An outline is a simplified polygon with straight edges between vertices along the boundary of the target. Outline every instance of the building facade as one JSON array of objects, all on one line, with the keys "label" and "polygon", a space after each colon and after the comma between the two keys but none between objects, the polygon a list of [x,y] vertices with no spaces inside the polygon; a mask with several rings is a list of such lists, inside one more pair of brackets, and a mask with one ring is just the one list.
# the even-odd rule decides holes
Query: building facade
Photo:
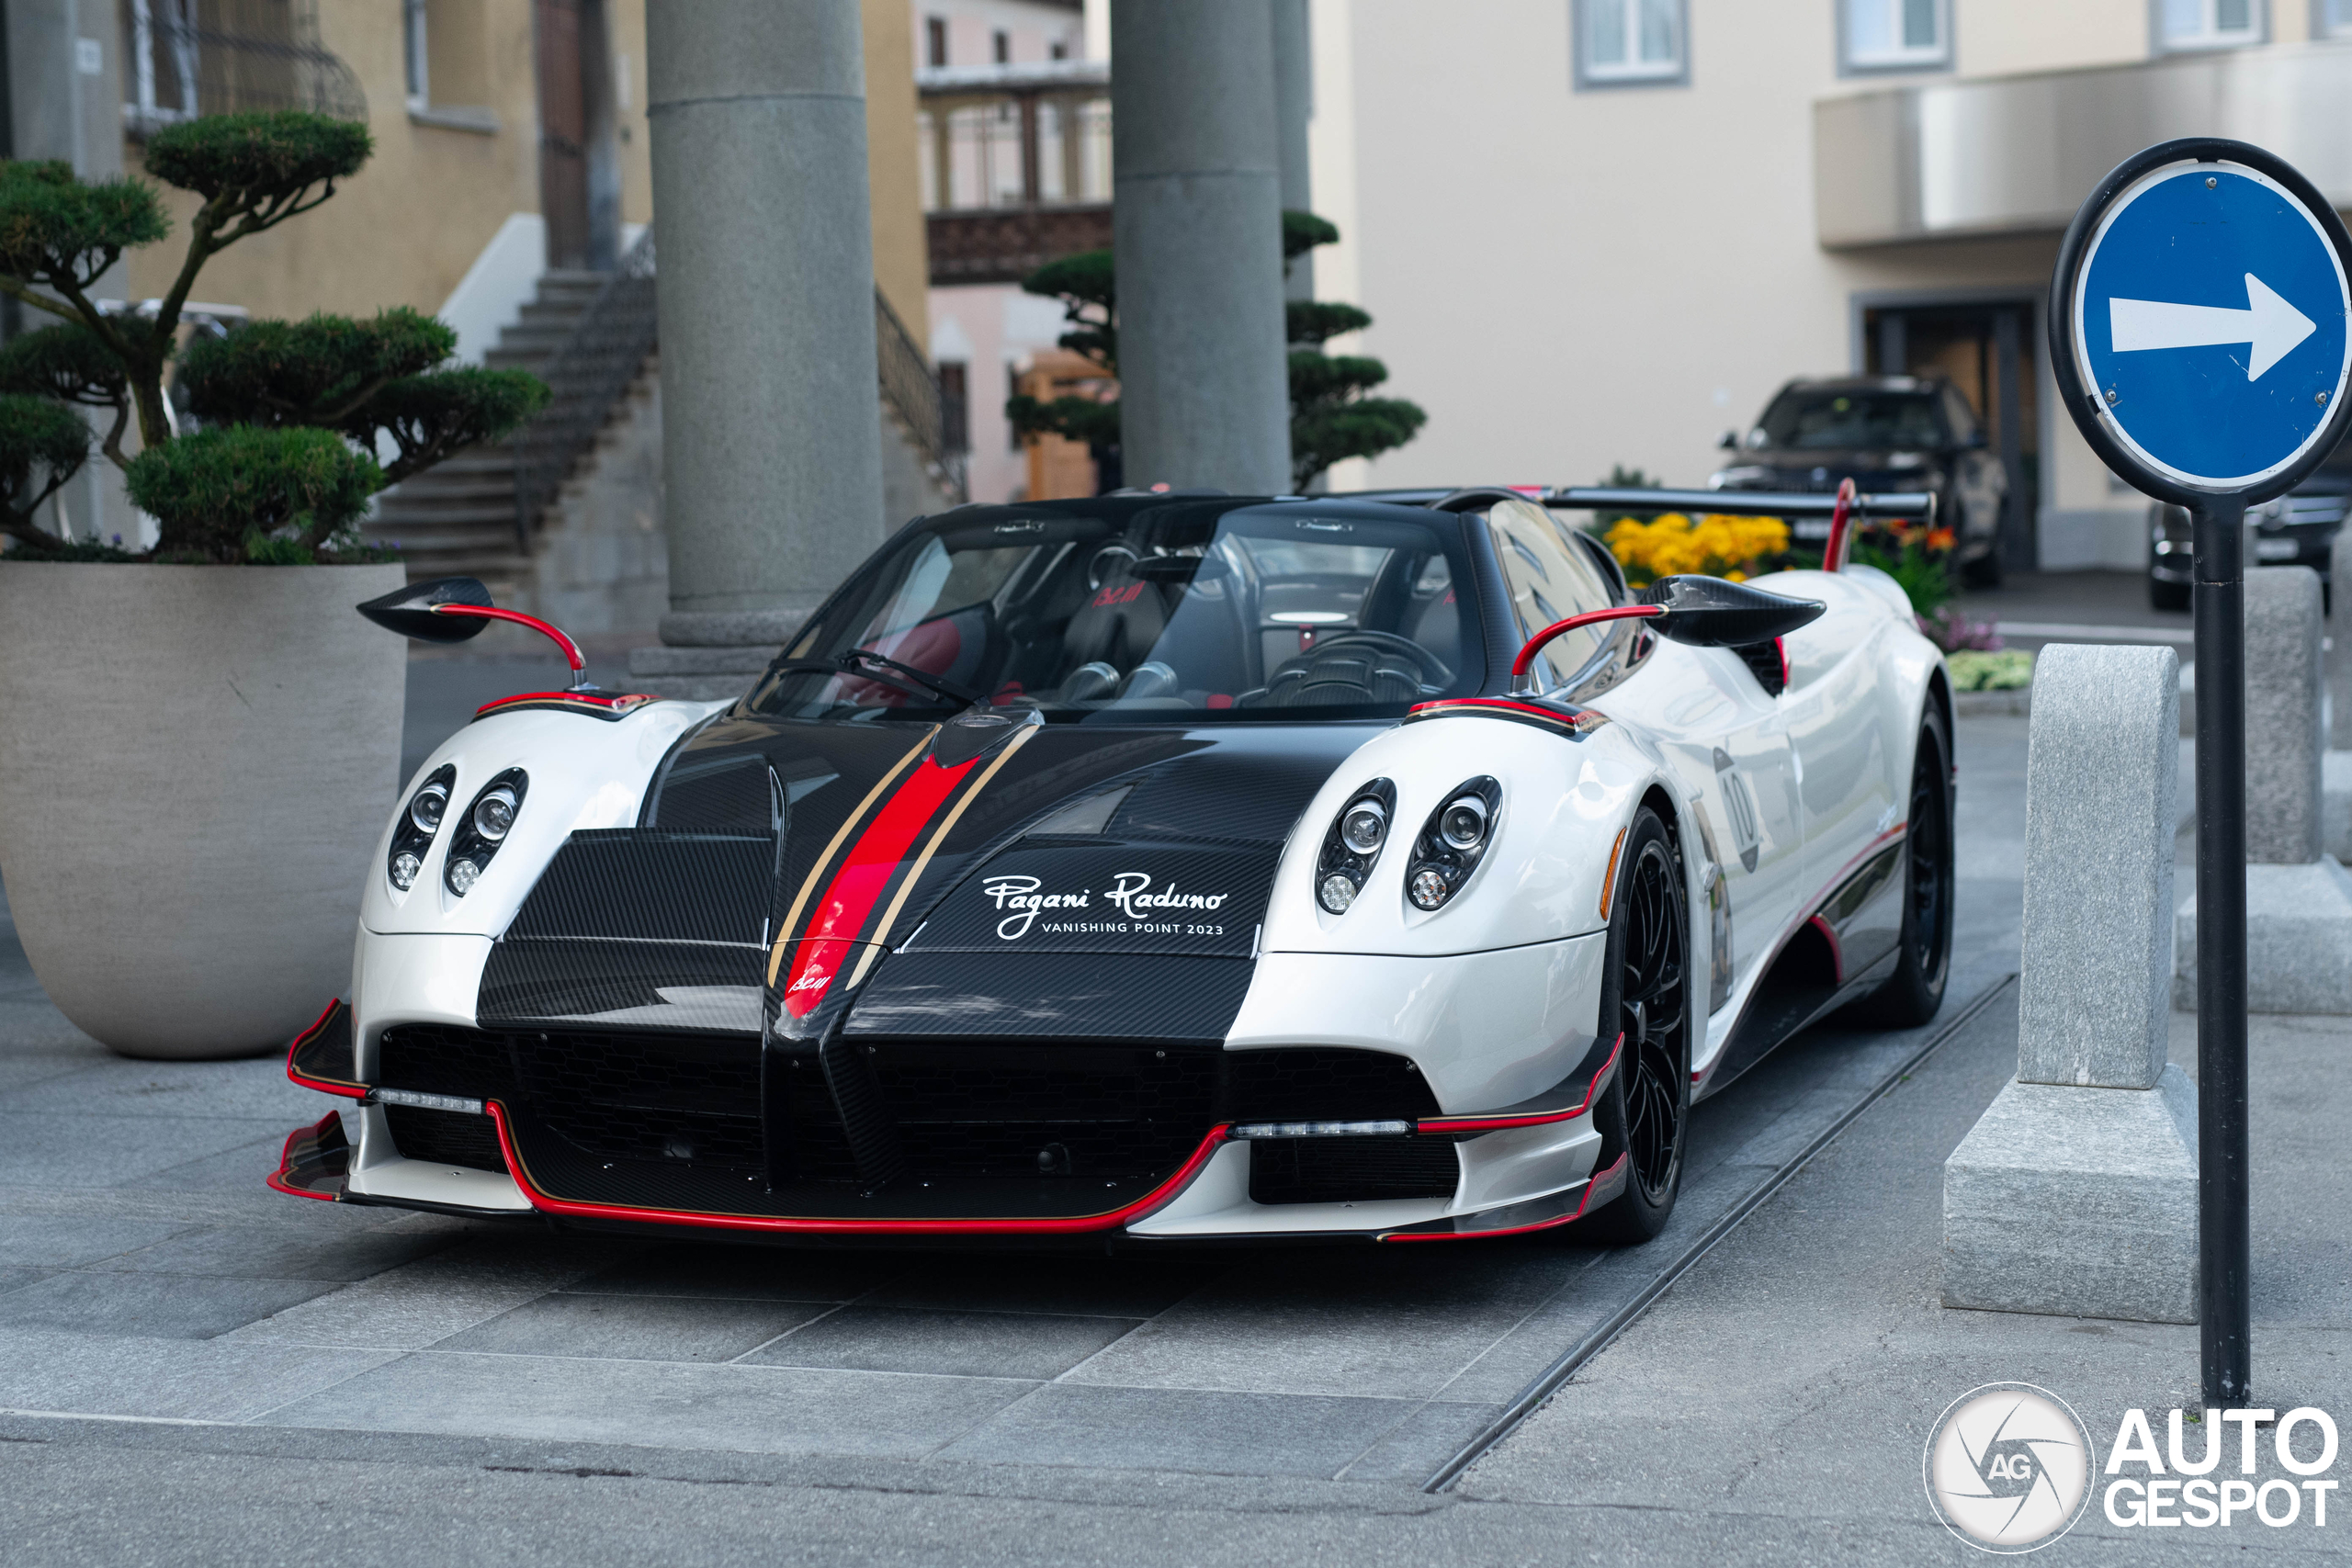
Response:
[{"label": "building facade", "polygon": [[2004,528],[2012,566],[2137,568],[2145,558],[2144,503],[2108,474],[2053,405],[2041,308],[2064,226],[2098,178],[2133,150],[2176,135],[2224,134],[2267,145],[2300,166],[2341,206],[2352,194],[2352,0],[1541,0],[1431,7],[1313,0],[1315,204],[1344,238],[1317,254],[1317,292],[1360,302],[1376,320],[1363,342],[1430,418],[1409,446],[1332,474],[1331,485],[1590,481],[1620,465],[1687,485],[1722,466],[1721,435],[1751,423],[1781,383],[1795,376],[1878,371],[1949,374],[1986,418],[2019,499]]}]

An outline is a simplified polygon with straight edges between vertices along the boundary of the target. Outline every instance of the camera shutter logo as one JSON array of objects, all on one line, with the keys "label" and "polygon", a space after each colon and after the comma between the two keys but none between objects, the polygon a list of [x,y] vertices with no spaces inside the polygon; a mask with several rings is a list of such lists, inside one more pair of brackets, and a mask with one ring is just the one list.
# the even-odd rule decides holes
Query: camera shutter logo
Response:
[{"label": "camera shutter logo", "polygon": [[1925,1486],[1939,1518],[1962,1540],[1984,1551],[2004,1554],[2033,1551],[2064,1535],[2083,1516],[2090,1497],[2095,1458],[2086,1429],[2063,1399],[2033,1384],[2007,1382],[1984,1385],[1963,1395],[1944,1411],[1928,1438],[1923,1460]]}]

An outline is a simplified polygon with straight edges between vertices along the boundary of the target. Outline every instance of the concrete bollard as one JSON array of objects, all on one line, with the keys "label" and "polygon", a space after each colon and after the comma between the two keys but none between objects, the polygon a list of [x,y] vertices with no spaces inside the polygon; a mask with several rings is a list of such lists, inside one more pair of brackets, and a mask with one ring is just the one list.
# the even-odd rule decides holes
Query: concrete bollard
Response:
[{"label": "concrete bollard", "polygon": [[1945,1163],[1942,1298],[1946,1306],[2160,1322],[2195,1322],[2198,1303],[2196,1086],[2166,1059],[2169,1024],[2166,1004],[2177,779],[2178,659],[2169,648],[2052,646],[2037,664],[2028,763],[2027,865],[2018,1073]]},{"label": "concrete bollard", "polygon": [[[2248,1009],[2267,1013],[2352,1014],[2352,876],[2324,844],[2323,615],[2320,581],[2308,567],[2250,569],[2245,581]],[[2176,931],[2175,1005],[2186,1010],[2196,1006],[2196,912],[2193,896],[2183,904]]]}]

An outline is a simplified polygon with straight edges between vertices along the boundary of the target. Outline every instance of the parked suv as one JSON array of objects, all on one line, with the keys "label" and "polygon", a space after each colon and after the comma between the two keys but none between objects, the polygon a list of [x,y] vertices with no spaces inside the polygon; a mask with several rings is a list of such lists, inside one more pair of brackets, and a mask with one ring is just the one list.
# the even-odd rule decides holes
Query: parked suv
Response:
[{"label": "parked suv", "polygon": [[[1969,581],[1986,586],[2000,581],[1999,525],[2007,486],[2007,468],[1988,446],[1975,413],[1956,389],[1941,378],[1879,376],[1792,381],[1781,389],[1746,436],[1727,431],[1721,445],[1742,457],[1710,478],[1711,489],[1832,492],[1849,476],[1864,492],[1927,490],[1937,496],[1937,521],[1954,529],[1956,559]],[[1826,540],[1827,524],[1816,521],[1793,525],[1799,540]]]},{"label": "parked suv", "polygon": [[[2245,565],[2305,565],[2320,574],[2325,609],[2332,614],[2331,552],[2352,495],[2352,442],[2347,442],[2290,493],[2248,510],[2249,538],[2245,554]],[[2193,578],[2193,550],[2190,519],[2185,508],[2152,502],[2149,510],[2149,593],[2154,608],[2174,610],[2189,608]]]}]

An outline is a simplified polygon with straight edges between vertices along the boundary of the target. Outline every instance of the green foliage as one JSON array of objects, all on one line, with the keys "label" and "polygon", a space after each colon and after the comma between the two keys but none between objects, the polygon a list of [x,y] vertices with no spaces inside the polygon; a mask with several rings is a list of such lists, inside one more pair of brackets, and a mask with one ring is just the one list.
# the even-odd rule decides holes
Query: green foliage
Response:
[{"label": "green foliage", "polygon": [[192,342],[180,356],[180,383],[189,393],[191,410],[209,423],[341,426],[395,378],[414,376],[441,363],[455,350],[456,333],[444,323],[404,306],[381,311],[370,321],[320,314],[300,322],[259,321],[219,337]]},{"label": "green foliage", "polygon": [[[1602,487],[1613,489],[1663,489],[1663,480],[1649,476],[1641,468],[1613,463],[1609,475],[1599,482]],[[1645,525],[1660,516],[1660,512],[1612,512],[1590,513],[1585,525],[1586,531],[1605,539],[1610,530],[1620,522],[1630,521]]]},{"label": "green foliage", "polygon": [[32,519],[40,505],[83,466],[89,447],[89,430],[81,418],[62,404],[38,396],[0,392],[0,531],[24,544],[47,547],[61,543],[37,525]]},{"label": "green foliage", "polygon": [[2011,649],[1992,651],[1964,650],[1949,654],[1947,663],[1955,689],[1962,691],[2017,690],[2030,686],[2034,656],[2030,651]]},{"label": "green foliage", "polygon": [[[288,540],[301,547],[308,560],[357,521],[382,479],[374,457],[355,451],[334,432],[312,428],[266,429],[247,424],[200,431],[140,453],[125,471],[131,500],[161,522],[158,558],[228,563],[248,559],[254,536]],[[273,559],[289,558],[273,548]]]},{"label": "green foliage", "polygon": [[1112,252],[1103,250],[1076,254],[1040,267],[1022,283],[1025,292],[1063,300],[1066,320],[1071,328],[1058,339],[1059,346],[1080,355],[1115,377],[1117,373],[1115,289]]},{"label": "green foliage", "polygon": [[[362,544],[355,527],[370,494],[467,446],[506,435],[548,400],[545,384],[522,372],[443,367],[456,344],[446,324],[402,307],[365,321],[320,314],[301,322],[266,321],[192,344],[178,355],[192,410],[209,428],[176,438],[163,390],[179,333],[180,310],[202,266],[222,248],[322,203],[373,152],[366,126],[298,111],[203,117],[156,131],[147,141],[147,171],[201,197],[177,277],[152,309],[137,316],[105,312],[85,291],[127,247],[163,240],[170,228],[155,189],[139,181],[79,182],[63,164],[0,163],[0,290],[67,321],[0,347],[0,479],[26,509],[4,513],[7,531],[36,550],[72,549],[32,525],[31,513],[87,456],[88,428],[63,403],[113,409],[116,419],[101,447],[125,471],[133,501],[163,523],[158,558],[265,564],[386,558],[390,552]],[[384,434],[401,452],[388,474],[369,454]],[[127,458],[119,440],[135,416],[144,451]],[[46,490],[29,489],[36,469],[49,474]]]},{"label": "green foliage", "polygon": [[1958,594],[1952,579],[1947,553],[1928,551],[1919,541],[1907,542],[1894,551],[1866,540],[1856,540],[1849,552],[1851,560],[1883,570],[1903,588],[1916,615],[1929,618]]},{"label": "green foliage", "polygon": [[[42,283],[70,299],[91,286],[127,249],[162,240],[170,223],[153,189],[128,177],[86,184],[74,178],[68,164],[61,162],[0,161],[0,276],[16,285],[7,290],[22,299],[24,287]],[[56,305],[28,301],[58,314]]]},{"label": "green foliage", "polygon": [[1319,345],[1339,335],[1362,330],[1373,323],[1371,315],[1358,307],[1335,301],[1292,300],[1286,303],[1286,338],[1290,344]]},{"label": "green foliage", "polygon": [[1349,457],[1368,457],[1410,442],[1426,422],[1426,412],[1405,400],[1356,398],[1295,411],[1291,424],[1294,474],[1301,489],[1328,466]]},{"label": "green foliage", "polygon": [[266,210],[276,205],[296,203],[311,189],[356,174],[373,152],[372,137],[365,124],[291,110],[204,116],[160,130],[149,136],[145,162],[148,171],[169,184],[212,199],[230,197],[243,209]]},{"label": "green foliage", "polygon": [[21,334],[0,346],[0,391],[42,396],[85,406],[120,407],[127,400],[127,383],[122,364],[96,334],[78,322],[63,322]]},{"label": "green foliage", "polygon": [[378,430],[391,435],[400,454],[385,474],[385,483],[395,483],[469,446],[500,439],[515,430],[548,403],[550,390],[537,377],[520,371],[461,367],[400,378],[388,383],[340,427],[362,446],[373,446]]},{"label": "green foliage", "polygon": [[[1352,305],[1333,301],[1290,301],[1285,306],[1285,340],[1295,345],[1288,359],[1294,485],[1303,491],[1334,462],[1388,451],[1411,440],[1426,422],[1426,412],[1408,400],[1363,395],[1387,378],[1385,365],[1365,355],[1324,355],[1320,347],[1331,339],[1372,325],[1370,314]],[[1059,345],[1082,355],[1114,378],[1117,373],[1116,292],[1112,252],[1097,250],[1063,258],[1032,273],[1022,284],[1025,292],[1062,300],[1069,327]],[[1119,442],[1119,405],[1076,397],[1044,400],[1016,394],[1006,404],[1007,418],[1019,434],[1056,434],[1099,449]],[[1340,238],[1337,227],[1312,213],[1287,209],[1282,216],[1284,271],[1297,257]]]},{"label": "green foliage", "polygon": [[1286,209],[1282,214],[1283,249],[1285,272],[1293,261],[1315,248],[1335,243],[1341,237],[1336,226],[1310,212]]},{"label": "green foliage", "polygon": [[119,535],[113,544],[85,539],[58,541],[44,534],[34,539],[15,535],[14,545],[2,558],[17,562],[129,564],[141,558],[120,547]]}]

